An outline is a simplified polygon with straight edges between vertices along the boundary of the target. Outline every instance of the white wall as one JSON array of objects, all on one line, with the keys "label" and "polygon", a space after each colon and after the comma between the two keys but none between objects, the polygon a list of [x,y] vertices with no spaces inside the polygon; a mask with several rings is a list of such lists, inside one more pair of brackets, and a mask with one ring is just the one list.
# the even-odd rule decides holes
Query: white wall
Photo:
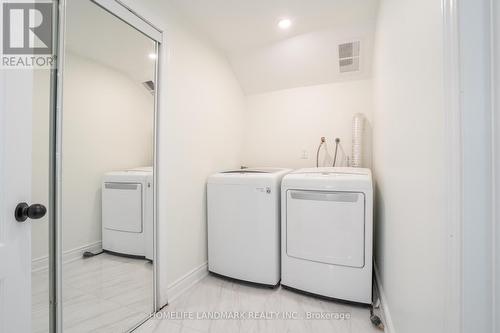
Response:
[{"label": "white wall", "polygon": [[[353,115],[357,113],[363,113],[366,117],[365,147],[364,166],[371,167],[371,122],[373,105],[372,96],[372,80],[363,80],[342,82],[283,90],[263,94],[251,95],[247,97],[247,110],[245,119],[244,164],[248,166],[269,166],[295,168],[316,167],[316,151],[322,136],[326,137],[330,155],[325,157],[323,152],[320,156],[320,163],[333,161],[333,153],[335,145],[335,137],[339,138],[346,154],[351,156],[352,120]],[[340,166],[342,154],[339,152],[337,165]]]},{"label": "white wall", "polygon": [[160,196],[160,218],[166,220],[168,224],[165,243],[168,247],[169,264],[167,281],[173,282],[207,260],[206,219],[206,204],[205,187],[207,176],[223,169],[238,167],[241,160],[241,146],[242,118],[244,107],[242,92],[224,57],[215,52],[212,48],[186,31],[176,30],[170,25],[168,42],[170,57],[167,67],[167,83],[163,91],[167,96],[167,104],[160,123],[160,162],[160,178],[162,189]]},{"label": "white wall", "polygon": [[395,332],[408,333],[421,332],[444,333],[444,307],[446,280],[445,229],[444,152],[443,65],[441,1],[431,0],[382,0],[380,5],[375,47],[374,78],[374,168],[376,180],[376,260],[390,315]]},{"label": "white wall", "polygon": [[204,40],[203,34],[192,30],[180,22],[175,12],[164,1],[154,0],[127,0],[127,4],[165,31],[166,38],[161,61],[163,84],[160,88],[162,94],[159,115],[159,236],[159,274],[161,294],[160,302],[164,304],[167,290],[164,285],[170,286],[190,272],[206,263],[207,258],[205,181],[209,175],[223,169],[239,167],[241,159],[244,101],[243,93],[225,57]]}]

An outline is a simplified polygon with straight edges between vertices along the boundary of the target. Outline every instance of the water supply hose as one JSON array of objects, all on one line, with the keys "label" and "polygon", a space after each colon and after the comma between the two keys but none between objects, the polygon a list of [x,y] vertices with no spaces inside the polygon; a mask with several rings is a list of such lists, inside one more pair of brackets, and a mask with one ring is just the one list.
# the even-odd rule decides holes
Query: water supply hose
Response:
[{"label": "water supply hose", "polygon": [[326,140],[325,137],[321,137],[321,141],[318,147],[316,157],[316,167],[319,167],[319,154],[322,147],[324,145]]},{"label": "water supply hose", "polygon": [[338,150],[340,142],[340,140],[341,139],[337,138],[336,137],[335,142],[336,143],[335,150],[333,163],[333,167],[335,167],[336,163]]}]

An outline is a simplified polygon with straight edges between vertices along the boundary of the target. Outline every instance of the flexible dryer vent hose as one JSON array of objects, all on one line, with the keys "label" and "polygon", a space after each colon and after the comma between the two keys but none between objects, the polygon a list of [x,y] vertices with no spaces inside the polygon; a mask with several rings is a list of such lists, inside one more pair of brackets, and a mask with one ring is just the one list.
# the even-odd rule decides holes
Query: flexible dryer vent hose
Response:
[{"label": "flexible dryer vent hose", "polygon": [[364,124],[364,115],[359,113],[354,115],[352,125],[352,162],[351,167],[362,167],[362,154]]}]

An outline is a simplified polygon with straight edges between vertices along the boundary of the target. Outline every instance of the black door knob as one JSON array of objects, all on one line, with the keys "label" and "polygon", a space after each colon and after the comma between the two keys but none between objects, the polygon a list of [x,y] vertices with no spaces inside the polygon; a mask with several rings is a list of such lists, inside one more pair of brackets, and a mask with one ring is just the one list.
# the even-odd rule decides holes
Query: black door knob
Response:
[{"label": "black door knob", "polygon": [[23,202],[24,203],[19,203],[16,207],[15,211],[15,215],[16,221],[21,222],[25,222],[28,218],[33,219],[39,219],[46,215],[47,210],[45,206],[40,204],[34,204],[30,206],[27,203]]}]

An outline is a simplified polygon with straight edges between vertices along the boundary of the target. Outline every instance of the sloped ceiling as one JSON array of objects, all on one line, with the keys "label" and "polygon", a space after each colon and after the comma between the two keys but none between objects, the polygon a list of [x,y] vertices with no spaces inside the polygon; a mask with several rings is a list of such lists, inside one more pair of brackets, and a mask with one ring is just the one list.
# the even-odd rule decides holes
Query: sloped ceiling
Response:
[{"label": "sloped ceiling", "polygon": [[154,42],[143,34],[96,5],[90,1],[74,0],[68,1],[66,19],[66,50],[95,61],[119,71],[138,83],[154,79],[154,61],[149,58],[149,54],[155,51]]},{"label": "sloped ceiling", "polygon": [[[372,49],[378,0],[195,0],[168,0],[192,26],[202,33],[226,55],[245,93],[253,94],[282,89],[371,77]],[[355,73],[340,73],[338,67],[337,44],[355,40],[361,41],[361,70]],[[292,27],[285,31],[279,29],[277,25],[278,20],[285,17],[292,20]]]}]

